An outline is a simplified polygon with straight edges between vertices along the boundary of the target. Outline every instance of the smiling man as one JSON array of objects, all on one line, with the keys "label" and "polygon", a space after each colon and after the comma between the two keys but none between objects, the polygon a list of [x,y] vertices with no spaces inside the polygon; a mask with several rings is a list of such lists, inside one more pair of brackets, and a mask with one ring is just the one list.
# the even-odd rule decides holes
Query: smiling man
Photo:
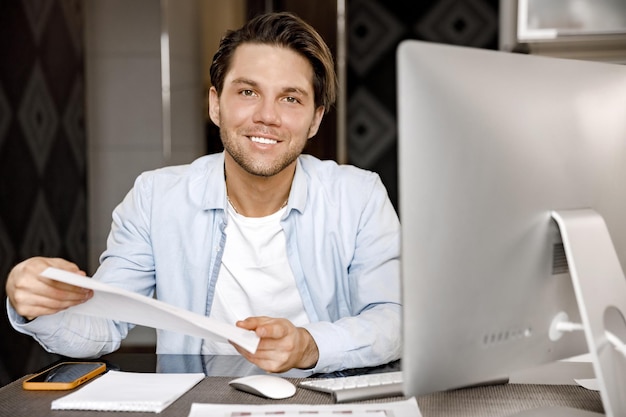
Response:
[{"label": "smiling man", "polygon": [[[186,354],[239,354],[270,373],[299,368],[320,372],[379,365],[400,357],[400,325],[401,315],[399,266],[400,224],[380,178],[375,173],[302,154],[308,140],[315,136],[323,117],[336,98],[336,77],[331,53],[319,34],[309,25],[291,13],[270,13],[254,18],[238,30],[228,32],[221,41],[210,68],[209,115],[219,128],[225,152],[200,158],[189,165],[170,167],[143,173],[113,215],[112,228],[95,279],[128,289],[256,332],[261,339],[255,355],[227,343],[216,343],[168,331],[158,331],[157,353]],[[19,331],[34,336],[47,350],[72,357],[94,357],[116,350],[133,325],[74,314],[67,308],[89,299],[92,293],[39,276],[48,265],[77,272],[79,267],[64,259],[36,257],[15,265],[7,280],[7,307],[12,325]]]}]

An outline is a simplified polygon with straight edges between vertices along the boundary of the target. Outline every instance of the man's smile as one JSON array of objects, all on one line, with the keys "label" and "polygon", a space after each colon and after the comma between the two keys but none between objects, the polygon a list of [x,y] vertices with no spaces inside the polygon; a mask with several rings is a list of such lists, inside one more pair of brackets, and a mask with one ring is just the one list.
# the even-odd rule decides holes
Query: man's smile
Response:
[{"label": "man's smile", "polygon": [[250,136],[250,140],[253,142],[263,144],[275,144],[279,142],[277,141],[272,139],[261,137],[254,136]]}]

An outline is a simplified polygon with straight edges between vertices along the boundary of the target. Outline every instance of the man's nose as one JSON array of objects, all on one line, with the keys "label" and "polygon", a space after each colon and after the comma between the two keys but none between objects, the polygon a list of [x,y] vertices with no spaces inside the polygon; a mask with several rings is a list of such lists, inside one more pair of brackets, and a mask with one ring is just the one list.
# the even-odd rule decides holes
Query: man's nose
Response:
[{"label": "man's nose", "polygon": [[253,121],[269,125],[275,125],[280,124],[280,113],[278,108],[278,104],[274,100],[266,99],[260,100],[255,112]]}]

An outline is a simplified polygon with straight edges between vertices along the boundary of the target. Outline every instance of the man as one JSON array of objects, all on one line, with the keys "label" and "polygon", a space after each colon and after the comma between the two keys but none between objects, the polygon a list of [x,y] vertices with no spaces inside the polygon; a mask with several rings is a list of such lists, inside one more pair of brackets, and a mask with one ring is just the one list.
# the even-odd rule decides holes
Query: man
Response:
[{"label": "man", "polygon": [[[237,31],[229,31],[221,41],[210,69],[209,115],[219,128],[225,152],[200,158],[191,164],[143,173],[113,215],[112,230],[94,278],[149,296],[256,332],[261,339],[255,355],[236,346],[205,341],[173,332],[158,331],[157,353],[196,354],[239,354],[266,371],[277,372],[298,368],[321,372],[383,364],[399,357],[400,347],[399,220],[379,177],[374,173],[301,154],[308,140],[316,134],[323,117],[335,100],[336,80],[331,53],[319,34],[305,22],[290,13],[270,13],[253,19]],[[92,293],[40,277],[39,273],[49,265],[77,272],[77,266],[63,259],[31,258],[14,267],[7,280],[9,318],[17,330],[34,336],[46,349],[71,357],[96,357],[116,350],[132,325],[73,314],[67,308],[90,299]]]}]

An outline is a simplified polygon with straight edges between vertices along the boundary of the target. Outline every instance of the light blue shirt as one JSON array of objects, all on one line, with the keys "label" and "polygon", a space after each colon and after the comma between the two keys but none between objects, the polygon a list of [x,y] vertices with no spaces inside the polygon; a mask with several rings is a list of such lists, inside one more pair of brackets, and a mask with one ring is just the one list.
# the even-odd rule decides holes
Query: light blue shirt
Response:
[{"label": "light blue shirt", "polygon": [[[314,338],[319,350],[319,360],[313,372],[325,372],[383,364],[399,358],[401,349],[400,226],[397,214],[378,175],[362,169],[302,155],[298,160],[287,209],[280,222],[286,234],[288,259],[310,323],[304,326]],[[120,205],[114,210],[112,228],[95,279],[149,296],[155,293],[158,300],[209,316],[226,239],[227,203],[224,175],[224,154],[220,153],[201,157],[189,165],[169,167],[143,173]],[[28,323],[14,311],[7,302],[11,322],[18,331],[31,335],[49,351],[76,358],[95,357],[117,350],[132,325],[70,313],[72,309],[49,316],[42,316]],[[171,332],[158,330],[157,354],[201,354],[202,339]]]}]

